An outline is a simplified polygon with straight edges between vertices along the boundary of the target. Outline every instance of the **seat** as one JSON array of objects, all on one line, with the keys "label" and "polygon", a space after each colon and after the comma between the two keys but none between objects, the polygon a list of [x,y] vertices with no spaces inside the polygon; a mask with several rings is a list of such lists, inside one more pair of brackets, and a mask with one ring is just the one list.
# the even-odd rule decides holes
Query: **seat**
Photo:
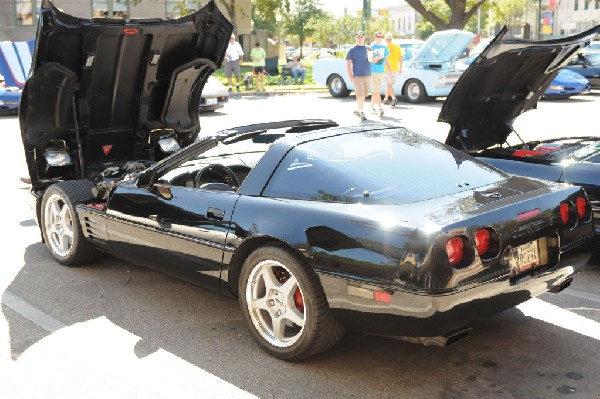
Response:
[{"label": "seat", "polygon": [[266,84],[279,84],[279,79],[280,73],[278,67],[278,57],[278,56],[265,58],[265,68]]},{"label": "seat", "polygon": [[280,82],[282,85],[291,84],[293,81],[293,76],[290,68],[286,66],[283,66],[280,78]]}]

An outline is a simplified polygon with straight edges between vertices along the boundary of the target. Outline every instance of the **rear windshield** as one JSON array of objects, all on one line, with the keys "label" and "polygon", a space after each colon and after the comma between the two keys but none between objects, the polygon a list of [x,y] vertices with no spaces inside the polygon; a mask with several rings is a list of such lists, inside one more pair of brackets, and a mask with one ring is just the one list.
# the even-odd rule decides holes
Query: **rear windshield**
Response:
[{"label": "rear windshield", "polygon": [[507,175],[459,151],[404,129],[389,130],[353,133],[316,140],[298,146],[291,150],[281,162],[263,193],[267,197],[335,202],[378,204],[402,204],[420,201],[476,188],[504,180]]}]

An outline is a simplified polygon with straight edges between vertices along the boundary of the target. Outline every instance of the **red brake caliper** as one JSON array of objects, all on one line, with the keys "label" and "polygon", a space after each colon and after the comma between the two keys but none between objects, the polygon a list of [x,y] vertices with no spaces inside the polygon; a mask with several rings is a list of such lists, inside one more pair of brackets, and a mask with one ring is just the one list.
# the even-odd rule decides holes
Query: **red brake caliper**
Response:
[{"label": "red brake caliper", "polygon": [[[304,312],[304,307],[302,294],[299,288],[300,287],[297,287],[294,293],[294,301],[295,305],[300,312]],[[282,284],[286,282],[289,277],[289,276],[282,268],[275,270],[275,272],[274,273],[278,281]]]}]

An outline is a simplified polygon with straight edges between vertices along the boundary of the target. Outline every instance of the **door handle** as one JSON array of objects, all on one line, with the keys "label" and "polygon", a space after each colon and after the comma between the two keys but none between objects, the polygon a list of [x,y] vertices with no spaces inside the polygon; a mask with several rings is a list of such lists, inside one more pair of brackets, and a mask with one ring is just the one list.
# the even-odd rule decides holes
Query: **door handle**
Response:
[{"label": "door handle", "polygon": [[217,208],[209,207],[207,213],[207,217],[211,219],[218,220],[223,220],[225,213],[225,211]]}]

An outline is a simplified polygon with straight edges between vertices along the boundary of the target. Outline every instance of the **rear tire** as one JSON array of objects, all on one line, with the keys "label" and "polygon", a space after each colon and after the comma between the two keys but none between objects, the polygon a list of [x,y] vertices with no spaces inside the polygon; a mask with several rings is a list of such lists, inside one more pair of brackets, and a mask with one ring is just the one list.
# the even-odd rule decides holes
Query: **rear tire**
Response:
[{"label": "rear tire", "polygon": [[343,337],[344,329],[331,315],[326,297],[318,277],[306,261],[289,249],[281,245],[270,245],[257,249],[248,256],[242,268],[239,283],[239,299],[244,321],[253,338],[267,353],[282,360],[295,361],[303,359],[328,349],[337,343]]},{"label": "rear tire", "polygon": [[40,223],[44,241],[54,258],[60,263],[67,266],[77,266],[101,257],[102,253],[90,243],[84,237],[79,219],[75,209],[75,205],[94,199],[91,190],[95,184],[88,180],[63,181],[52,185],[46,191],[42,200]]},{"label": "rear tire", "polygon": [[337,74],[333,74],[328,80],[327,85],[330,93],[333,97],[340,98],[348,97],[350,92],[347,88],[346,84],[344,80],[341,76]]}]

